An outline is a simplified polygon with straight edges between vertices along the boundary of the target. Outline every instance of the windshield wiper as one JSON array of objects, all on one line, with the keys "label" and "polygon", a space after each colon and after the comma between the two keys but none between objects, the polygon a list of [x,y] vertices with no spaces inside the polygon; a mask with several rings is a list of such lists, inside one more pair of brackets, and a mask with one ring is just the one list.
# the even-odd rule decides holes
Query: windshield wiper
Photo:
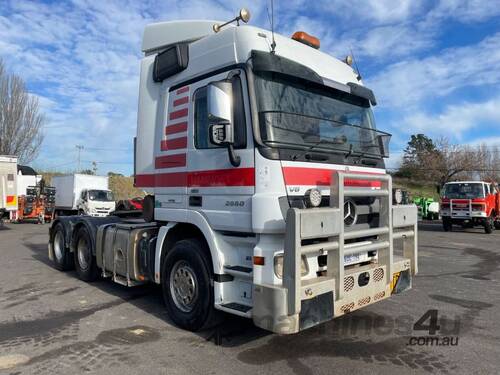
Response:
[{"label": "windshield wiper", "polygon": [[[320,139],[320,140],[316,142],[310,146],[304,151],[300,153],[292,155],[292,160],[297,160],[303,157],[307,157],[308,154],[312,151],[318,146],[323,143],[328,144],[337,144],[334,142],[330,142],[324,139]],[[341,151],[339,150],[331,150],[334,152],[338,153]],[[315,159],[310,156],[308,159]],[[322,158],[321,158],[321,160],[327,160]]]}]

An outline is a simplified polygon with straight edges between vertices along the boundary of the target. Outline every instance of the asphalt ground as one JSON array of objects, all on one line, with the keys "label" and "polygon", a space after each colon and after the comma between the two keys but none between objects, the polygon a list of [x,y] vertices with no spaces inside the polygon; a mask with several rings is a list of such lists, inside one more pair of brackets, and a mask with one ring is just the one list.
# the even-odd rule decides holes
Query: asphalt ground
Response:
[{"label": "asphalt ground", "polygon": [[258,329],[248,320],[231,316],[217,329],[199,333],[186,332],[173,325],[165,312],[159,288],[152,286],[128,288],[103,280],[88,284],[77,279],[74,272],[61,273],[52,267],[47,256],[48,225],[26,224],[6,224],[0,231],[0,374],[7,374],[205,374],[407,374],[430,373],[471,374],[498,374],[500,366],[500,230],[488,236],[480,229],[456,229],[450,233],[442,232],[440,225],[427,223],[420,226],[419,235],[420,273],[413,281],[413,289],[409,291],[295,335],[281,336]]}]

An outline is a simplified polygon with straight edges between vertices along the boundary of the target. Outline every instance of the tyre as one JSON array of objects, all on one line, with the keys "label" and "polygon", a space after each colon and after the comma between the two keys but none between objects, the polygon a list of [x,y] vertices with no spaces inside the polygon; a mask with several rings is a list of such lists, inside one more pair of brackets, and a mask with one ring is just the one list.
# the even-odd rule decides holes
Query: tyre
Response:
[{"label": "tyre", "polygon": [[98,276],[98,270],[95,257],[92,253],[92,244],[90,236],[88,231],[86,227],[82,226],[78,231],[75,240],[75,245],[74,260],[75,268],[77,272],[79,278],[84,281],[90,282],[96,280]]},{"label": "tyre", "polygon": [[213,275],[213,270],[205,244],[195,239],[188,239],[177,242],[164,259],[162,263],[161,276],[162,291],[167,311],[171,319],[180,327],[192,331],[197,331],[203,328],[207,328],[215,323],[217,314],[214,308]]},{"label": "tyre", "polygon": [[500,220],[496,220],[494,223],[494,225],[495,229],[500,230]]},{"label": "tyre", "polygon": [[442,222],[443,226],[443,230],[446,232],[452,231],[452,223],[451,219],[447,218],[443,218]]},{"label": "tyre", "polygon": [[493,232],[494,228],[494,221],[493,216],[490,216],[490,217],[486,219],[484,225],[484,229],[486,234],[490,234]]},{"label": "tyre", "polygon": [[64,226],[60,223],[57,223],[53,231],[52,238],[53,259],[55,268],[61,271],[65,271],[73,269],[74,265],[73,260],[73,255],[66,246]]}]

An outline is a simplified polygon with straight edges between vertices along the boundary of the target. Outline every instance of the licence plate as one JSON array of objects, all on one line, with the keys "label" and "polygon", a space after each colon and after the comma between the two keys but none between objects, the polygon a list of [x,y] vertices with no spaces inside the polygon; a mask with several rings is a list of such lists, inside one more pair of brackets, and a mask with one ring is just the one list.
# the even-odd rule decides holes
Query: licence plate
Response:
[{"label": "licence plate", "polygon": [[360,255],[358,254],[352,254],[350,255],[345,255],[344,258],[344,263],[346,264],[350,264],[354,263],[359,262],[360,258]]}]

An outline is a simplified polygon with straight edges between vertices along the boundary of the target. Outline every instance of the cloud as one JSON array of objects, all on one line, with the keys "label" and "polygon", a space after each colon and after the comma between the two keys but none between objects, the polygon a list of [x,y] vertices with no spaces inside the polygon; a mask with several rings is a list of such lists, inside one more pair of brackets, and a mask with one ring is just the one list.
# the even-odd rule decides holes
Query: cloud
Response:
[{"label": "cloud", "polygon": [[[466,102],[447,106],[441,113],[431,115],[424,112],[420,112],[404,118],[402,122],[414,132],[422,132],[435,135],[448,134],[455,138],[460,139],[462,134],[466,131],[477,128],[482,128],[485,124],[492,125],[497,125],[500,118],[500,96],[483,102],[472,103]],[[474,142],[478,142],[477,138]]]},{"label": "cloud", "polygon": [[495,67],[500,66],[500,32],[484,39],[478,44],[444,50],[438,54],[418,59],[410,59],[393,64],[383,71],[369,79],[369,85],[377,90],[380,104],[387,107],[405,107],[418,104],[426,99],[434,100],[447,95],[460,88],[472,86],[489,85],[500,83],[500,70]]},{"label": "cloud", "polygon": [[[117,150],[94,152],[83,150],[82,159],[129,164],[107,165],[112,169],[127,173],[132,172],[132,153],[122,151],[131,148],[132,138],[135,134],[141,37],[145,25],[152,22],[181,19],[211,19],[228,20],[238,13],[242,1],[195,0],[189,1],[161,0],[136,1],[69,0],[65,2],[48,2],[24,0],[4,0],[0,9],[0,54],[5,60],[8,69],[22,76],[27,82],[29,89],[40,98],[40,103],[48,118],[45,141],[38,162],[41,166],[63,164],[76,159],[75,144]],[[426,110],[425,98],[447,97],[456,90],[466,86],[500,83],[500,69],[490,69],[500,64],[500,34],[492,35],[476,45],[436,50],[443,27],[450,20],[466,23],[485,21],[499,14],[500,8],[491,2],[441,0],[438,4],[432,1],[390,0],[289,0],[285,2],[275,1],[276,30],[288,36],[300,29],[320,37],[323,51],[343,58],[352,46],[362,68],[367,84],[374,88],[381,104],[380,113],[389,108],[412,121],[406,108],[413,107],[424,113],[425,119],[433,119],[432,113],[446,114],[446,110],[434,112]],[[269,28],[267,12],[268,0],[258,0],[251,3],[252,24]],[[394,139],[402,139],[407,129],[395,132]],[[100,172],[107,172],[104,163]]]}]

